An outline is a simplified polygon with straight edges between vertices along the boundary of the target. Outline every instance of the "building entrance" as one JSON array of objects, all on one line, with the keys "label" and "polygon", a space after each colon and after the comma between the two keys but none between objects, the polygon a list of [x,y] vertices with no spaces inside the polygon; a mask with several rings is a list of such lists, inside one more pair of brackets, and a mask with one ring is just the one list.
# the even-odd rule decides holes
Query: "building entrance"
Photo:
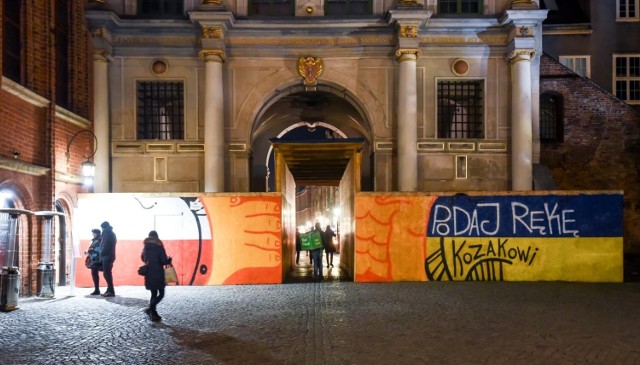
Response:
[{"label": "building entrance", "polygon": [[[275,190],[283,194],[283,208],[296,213],[289,215],[291,221],[283,221],[283,230],[294,244],[291,250],[283,250],[283,269],[286,282],[302,282],[321,279],[313,275],[312,256],[303,250],[298,258],[295,246],[296,231],[304,235],[318,224],[327,238],[328,248],[323,252],[320,276],[325,280],[352,280],[354,267],[354,254],[353,250],[354,234],[352,227],[354,200],[355,193],[361,190],[360,175],[361,158],[363,139],[342,139],[329,142],[325,141],[291,141],[272,139],[275,164]],[[335,252],[331,252],[331,246],[335,246]]]}]

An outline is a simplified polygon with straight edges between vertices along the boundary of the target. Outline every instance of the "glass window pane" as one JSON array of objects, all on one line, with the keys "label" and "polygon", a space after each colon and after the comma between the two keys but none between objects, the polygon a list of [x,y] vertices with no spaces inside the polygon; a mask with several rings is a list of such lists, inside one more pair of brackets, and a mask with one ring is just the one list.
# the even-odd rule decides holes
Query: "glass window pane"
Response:
[{"label": "glass window pane", "polygon": [[640,57],[630,57],[629,60],[629,76],[632,77],[640,77]]},{"label": "glass window pane", "polygon": [[294,16],[293,0],[252,0],[250,6],[250,15],[263,16]]},{"label": "glass window pane", "polygon": [[622,100],[627,100],[627,89],[626,91],[627,86],[627,82],[625,81],[616,81],[616,97]]},{"label": "glass window pane", "polygon": [[627,16],[626,9],[626,0],[619,0],[619,10],[618,8],[619,13],[619,17],[623,18]]},{"label": "glass window pane", "polygon": [[21,31],[20,15],[21,11],[21,1],[5,1],[2,3],[3,11],[2,23],[3,28],[1,41],[3,50],[2,55],[2,74],[10,79],[20,82],[21,76]]},{"label": "glass window pane", "polygon": [[629,82],[629,100],[636,101],[640,101],[640,80],[634,80]]},{"label": "glass window pane", "polygon": [[616,60],[616,77],[626,77],[627,75],[627,58],[625,57],[617,57]]},{"label": "glass window pane", "polygon": [[456,14],[457,12],[457,1],[455,0],[440,0],[438,3],[439,8],[439,12],[445,14]]},{"label": "glass window pane", "polygon": [[173,139],[183,139],[184,131],[184,102],[183,98],[184,92],[182,82],[137,82],[137,139],[160,139],[164,140]]},{"label": "glass window pane", "polygon": [[541,141],[556,141],[560,139],[558,122],[560,122],[559,107],[559,97],[544,92],[540,97],[540,137]]},{"label": "glass window pane", "polygon": [[439,81],[437,86],[438,108],[438,138],[456,138],[460,139],[469,138],[484,138],[484,131],[483,116],[484,112],[483,89],[483,85],[482,81],[476,80],[470,81]]}]

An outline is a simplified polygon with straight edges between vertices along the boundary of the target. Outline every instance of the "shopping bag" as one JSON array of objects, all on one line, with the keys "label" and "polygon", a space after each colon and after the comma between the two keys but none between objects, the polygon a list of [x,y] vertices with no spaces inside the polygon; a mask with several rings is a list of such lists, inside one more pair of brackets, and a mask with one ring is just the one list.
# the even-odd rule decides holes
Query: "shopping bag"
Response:
[{"label": "shopping bag", "polygon": [[173,265],[171,264],[165,266],[164,270],[165,278],[165,282],[168,283],[174,283],[178,284],[178,280],[176,271]]},{"label": "shopping bag", "polygon": [[314,230],[300,235],[301,237],[301,250],[312,250],[322,248],[322,241],[320,233]]}]

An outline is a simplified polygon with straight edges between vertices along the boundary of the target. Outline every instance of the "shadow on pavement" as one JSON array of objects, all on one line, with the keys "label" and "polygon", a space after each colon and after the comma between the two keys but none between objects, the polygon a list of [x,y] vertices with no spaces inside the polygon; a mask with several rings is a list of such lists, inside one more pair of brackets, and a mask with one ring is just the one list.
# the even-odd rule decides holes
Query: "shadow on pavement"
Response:
[{"label": "shadow on pavement", "polygon": [[183,328],[174,328],[167,326],[171,329],[170,333],[176,340],[177,344],[202,351],[207,353],[226,364],[279,364],[280,362],[273,358],[269,349],[264,346],[239,339],[225,334],[213,332],[201,332]]},{"label": "shadow on pavement", "polygon": [[105,298],[100,296],[89,296],[92,298],[99,298],[115,304],[123,305],[123,306],[139,308],[146,307],[149,305],[149,301],[144,299],[135,298],[119,297],[121,296],[109,297]]}]

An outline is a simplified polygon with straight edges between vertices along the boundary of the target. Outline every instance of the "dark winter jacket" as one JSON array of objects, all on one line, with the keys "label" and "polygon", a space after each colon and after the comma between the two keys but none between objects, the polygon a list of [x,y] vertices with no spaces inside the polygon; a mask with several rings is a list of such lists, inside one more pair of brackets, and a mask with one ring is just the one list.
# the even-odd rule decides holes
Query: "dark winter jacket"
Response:
[{"label": "dark winter jacket", "polygon": [[92,240],[87,252],[92,261],[92,267],[93,267],[97,268],[101,266],[100,257],[101,240],[101,236],[98,236]]},{"label": "dark winter jacket", "polygon": [[162,241],[153,237],[147,237],[144,241],[144,248],[140,259],[147,264],[147,272],[145,276],[145,287],[149,290],[162,288],[166,285],[164,273],[164,265],[170,264],[171,260],[167,256]]},{"label": "dark winter jacket", "polygon": [[109,226],[104,228],[102,234],[102,240],[101,244],[100,257],[102,260],[106,259],[110,260],[115,261],[116,257],[116,247],[117,239],[115,234],[113,231],[113,227]]}]

